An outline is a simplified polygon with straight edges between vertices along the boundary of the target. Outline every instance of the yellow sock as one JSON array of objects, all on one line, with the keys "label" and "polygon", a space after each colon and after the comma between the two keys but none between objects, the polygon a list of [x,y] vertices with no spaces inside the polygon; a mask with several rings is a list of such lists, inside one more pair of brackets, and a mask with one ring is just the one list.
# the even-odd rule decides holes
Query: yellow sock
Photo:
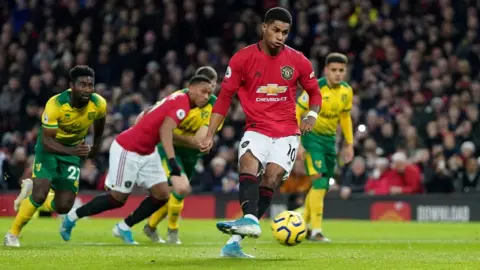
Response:
[{"label": "yellow sock", "polygon": [[148,221],[148,226],[152,228],[156,228],[161,221],[166,217],[168,209],[168,203],[164,205],[159,209],[151,215]]},{"label": "yellow sock", "polygon": [[23,200],[21,204],[18,212],[15,218],[9,231],[13,234],[17,236],[21,234],[20,233],[22,229],[30,220],[37,210],[38,206],[39,207],[36,203],[32,201],[30,195],[29,197]]},{"label": "yellow sock", "polygon": [[52,192],[50,192],[47,197],[47,198],[42,206],[38,208],[39,211],[48,212],[53,212],[57,211],[55,209],[54,200],[55,194]]},{"label": "yellow sock", "polygon": [[303,213],[303,218],[308,226],[309,222],[310,224],[311,218],[310,211],[311,211],[309,199],[311,197],[310,194],[310,193],[312,189],[311,188],[307,195],[305,199]]},{"label": "yellow sock", "polygon": [[184,199],[180,196],[172,192],[170,195],[168,203],[168,228],[171,229],[179,229],[178,220],[182,211],[184,207]]},{"label": "yellow sock", "polygon": [[310,206],[310,210],[311,228],[313,230],[317,230],[321,231],[322,227],[323,219],[324,197],[325,197],[326,191],[325,189],[316,189],[312,188],[309,193],[308,197]]}]

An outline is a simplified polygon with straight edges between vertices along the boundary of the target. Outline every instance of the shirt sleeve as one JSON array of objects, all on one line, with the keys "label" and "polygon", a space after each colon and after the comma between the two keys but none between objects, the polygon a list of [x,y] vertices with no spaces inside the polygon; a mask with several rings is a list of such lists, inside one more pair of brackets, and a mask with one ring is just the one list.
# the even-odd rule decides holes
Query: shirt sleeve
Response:
[{"label": "shirt sleeve", "polygon": [[46,128],[54,128],[52,129],[58,128],[58,121],[60,114],[60,108],[56,100],[57,96],[53,96],[55,97],[50,98],[46,104],[45,107],[42,117],[42,126]]},{"label": "shirt sleeve", "polygon": [[350,91],[348,91],[347,98],[347,104],[344,109],[343,111],[345,112],[349,112],[352,109],[353,105],[353,90],[349,85],[348,87]]},{"label": "shirt sleeve", "polygon": [[104,118],[106,116],[107,108],[107,103],[105,99],[99,95],[97,95],[98,99],[97,109],[96,118],[95,118],[96,120]]},{"label": "shirt sleeve", "polygon": [[177,126],[185,119],[188,114],[190,110],[190,105],[188,96],[185,94],[175,95],[175,94],[169,97],[168,97],[166,102],[170,103],[168,107],[169,108],[166,115],[167,116],[171,118],[176,122]]},{"label": "shirt sleeve", "polygon": [[221,89],[218,97],[213,109],[213,113],[217,113],[222,115],[226,115],[231,104],[234,95],[240,87],[244,79],[243,68],[243,58],[241,54],[237,53],[230,59],[229,64],[225,73],[224,79],[221,85]]},{"label": "shirt sleeve", "polygon": [[321,106],[322,97],[320,92],[315,73],[311,64],[309,60],[308,60],[302,53],[300,57],[299,70],[300,72],[299,83],[308,94],[310,98],[309,99],[309,103],[310,107],[315,106]]}]

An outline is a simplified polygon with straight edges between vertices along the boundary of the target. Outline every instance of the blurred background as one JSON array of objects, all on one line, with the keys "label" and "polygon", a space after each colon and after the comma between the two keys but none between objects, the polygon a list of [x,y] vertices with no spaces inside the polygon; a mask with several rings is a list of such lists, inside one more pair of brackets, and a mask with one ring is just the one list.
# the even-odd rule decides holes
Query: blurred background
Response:
[{"label": "blurred background", "polygon": [[[269,8],[281,5],[291,10],[294,21],[287,44],[305,54],[311,61],[319,77],[323,74],[324,59],[329,52],[341,52],[349,57],[348,81],[353,86],[355,97],[352,112],[355,134],[355,160],[348,165],[339,160],[336,177],[332,178],[330,191],[345,199],[361,194],[365,196],[442,193],[474,193],[479,191],[480,133],[479,109],[480,99],[480,55],[479,0],[282,0],[196,0],[58,0],[2,0],[0,7],[0,191],[18,191],[22,179],[30,176],[34,146],[44,105],[49,97],[68,88],[68,70],[76,65],[88,65],[96,70],[96,91],[108,100],[107,126],[100,155],[94,160],[88,160],[81,171],[81,190],[102,190],[108,167],[108,149],[115,136],[130,126],[137,114],[157,100],[183,87],[199,66],[212,65],[219,74],[220,83],[231,55],[247,45],[258,41],[263,14]],[[236,193],[239,178],[236,171],[238,142],[243,133],[244,115],[237,101],[230,110],[225,126],[216,138],[216,147],[199,162],[192,184],[196,193]],[[287,196],[291,208],[302,203],[303,194],[310,187],[301,163],[297,163],[291,177],[280,189]],[[397,152],[404,152],[406,159],[401,155],[391,158]],[[343,143],[338,135],[338,146]]]}]

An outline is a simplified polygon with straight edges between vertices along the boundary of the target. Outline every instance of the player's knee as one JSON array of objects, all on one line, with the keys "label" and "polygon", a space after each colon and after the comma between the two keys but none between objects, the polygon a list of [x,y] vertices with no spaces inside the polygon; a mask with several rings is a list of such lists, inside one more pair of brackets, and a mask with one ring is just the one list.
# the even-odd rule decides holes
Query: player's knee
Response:
[{"label": "player's knee", "polygon": [[285,170],[269,170],[267,169],[263,175],[261,184],[262,186],[266,186],[270,188],[275,189],[281,182],[285,174]]},{"label": "player's knee", "polygon": [[114,201],[118,202],[118,206],[120,207],[124,205],[128,198],[129,194],[127,194],[111,190],[110,193],[110,195]]},{"label": "player's knee", "polygon": [[173,192],[174,192],[179,195],[183,197],[184,197],[188,196],[191,192],[191,187],[188,183],[184,184],[182,182],[182,184],[178,186],[173,188]]},{"label": "player's knee", "polygon": [[252,151],[248,151],[240,157],[239,166],[239,172],[242,173],[247,173],[253,175],[257,175],[259,170],[259,162],[257,158],[250,152]]},{"label": "player's knee", "polygon": [[174,192],[179,195],[183,197],[184,197],[188,196],[191,192],[191,187],[188,178],[184,175],[181,177],[173,179],[172,177],[171,182],[172,186],[171,190],[169,187],[169,191],[171,192]]},{"label": "player's knee", "polygon": [[43,204],[45,201],[47,197],[51,187],[50,182],[46,179],[36,179],[32,182],[34,183],[32,191],[31,197],[33,201],[39,204]]},{"label": "player's knee", "polygon": [[170,190],[167,182],[163,182],[155,185],[150,188],[150,190],[151,196],[158,200],[168,200],[168,199],[170,195]]},{"label": "player's knee", "polygon": [[59,214],[67,214],[72,208],[74,204],[74,199],[70,199],[62,201],[59,202],[55,202],[55,211]]}]

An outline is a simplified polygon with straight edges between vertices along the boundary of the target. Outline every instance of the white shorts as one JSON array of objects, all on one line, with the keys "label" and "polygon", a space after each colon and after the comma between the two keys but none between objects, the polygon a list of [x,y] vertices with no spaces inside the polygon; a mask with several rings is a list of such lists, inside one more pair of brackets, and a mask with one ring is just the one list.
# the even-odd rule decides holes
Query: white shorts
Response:
[{"label": "white shorts", "polygon": [[130,194],[135,184],[136,185],[148,189],[157,184],[167,181],[167,177],[162,165],[161,159],[157,151],[155,151],[149,155],[141,155],[126,150],[114,140],[110,148],[109,155],[109,170],[105,182],[105,186],[112,190],[123,193]]},{"label": "white shorts", "polygon": [[260,161],[263,170],[268,163],[274,163],[285,169],[286,173],[284,179],[288,178],[294,165],[300,141],[298,136],[291,136],[279,138],[272,138],[257,132],[251,131],[246,131],[240,143],[239,147],[238,158],[239,160],[249,149],[253,155]]}]

